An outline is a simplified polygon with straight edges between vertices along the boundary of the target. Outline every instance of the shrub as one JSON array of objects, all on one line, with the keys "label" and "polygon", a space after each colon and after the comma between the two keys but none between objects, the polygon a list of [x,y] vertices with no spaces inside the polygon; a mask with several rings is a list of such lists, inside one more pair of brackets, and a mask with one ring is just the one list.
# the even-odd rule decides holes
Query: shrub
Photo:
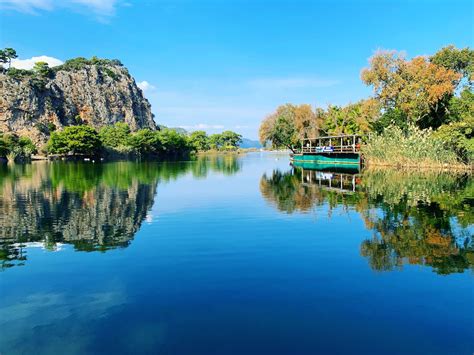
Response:
[{"label": "shrub", "polygon": [[105,147],[113,148],[117,148],[123,146],[130,145],[130,129],[127,123],[119,122],[112,126],[107,126],[100,129],[99,134],[100,138],[102,142]]},{"label": "shrub", "polygon": [[102,145],[99,135],[95,129],[86,125],[80,125],[78,126],[72,126],[66,127],[63,131],[53,132],[47,144],[47,149],[50,154],[60,154],[83,155],[94,155],[98,154],[102,146]]},{"label": "shrub", "polygon": [[9,161],[26,160],[30,159],[32,154],[36,153],[37,149],[33,142],[27,137],[20,137],[14,134],[8,134],[0,137],[0,156],[7,157]]},{"label": "shrub", "polygon": [[427,166],[449,164],[454,164],[458,162],[457,156],[453,150],[448,148],[440,140],[435,138],[431,129],[422,130],[418,128],[413,124],[409,124],[405,133],[399,126],[390,125],[380,134],[371,135],[362,150],[364,157],[369,164],[382,165],[419,166]]},{"label": "shrub", "polygon": [[462,121],[441,126],[433,135],[434,138],[438,140],[448,149],[453,150],[464,163],[474,163],[474,117],[471,116]]},{"label": "shrub", "polygon": [[26,77],[30,77],[34,75],[34,72],[30,70],[19,69],[12,67],[7,70],[7,75],[15,79],[20,79]]},{"label": "shrub", "polygon": [[161,142],[159,136],[157,135],[157,131],[152,131],[149,129],[141,129],[131,136],[130,144],[136,153],[140,155],[152,155],[157,154],[161,149]]}]

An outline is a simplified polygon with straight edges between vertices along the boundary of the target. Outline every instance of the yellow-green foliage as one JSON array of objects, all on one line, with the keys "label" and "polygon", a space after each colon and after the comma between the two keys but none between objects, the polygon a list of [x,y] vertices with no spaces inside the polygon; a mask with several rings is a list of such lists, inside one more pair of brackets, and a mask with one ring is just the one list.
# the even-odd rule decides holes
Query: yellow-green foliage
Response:
[{"label": "yellow-green foliage", "polygon": [[462,121],[441,126],[433,135],[435,138],[444,142],[446,147],[455,151],[460,158],[465,162],[470,164],[474,164],[474,117],[471,116]]},{"label": "yellow-green foliage", "polygon": [[379,135],[375,134],[370,136],[367,143],[362,149],[366,162],[370,165],[387,165],[410,166],[441,166],[445,164],[454,164],[459,163],[458,159],[454,151],[447,146],[443,141],[435,137],[431,129],[424,130],[417,128],[414,124],[409,124],[406,132],[396,126],[389,126]]}]

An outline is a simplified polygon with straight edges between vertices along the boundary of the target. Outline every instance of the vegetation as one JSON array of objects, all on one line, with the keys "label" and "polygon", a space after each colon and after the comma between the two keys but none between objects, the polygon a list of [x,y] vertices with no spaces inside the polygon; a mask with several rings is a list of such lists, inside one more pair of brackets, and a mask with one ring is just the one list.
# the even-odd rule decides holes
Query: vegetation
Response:
[{"label": "vegetation", "polygon": [[232,131],[225,131],[220,134],[213,134],[209,136],[203,131],[196,131],[191,133],[189,137],[190,143],[194,147],[196,151],[207,151],[211,150],[224,151],[234,151],[238,149],[238,147],[242,140],[242,136]]},{"label": "vegetation", "polygon": [[[47,248],[54,250],[62,243],[71,244],[76,250],[89,252],[94,251],[106,252],[111,249],[127,247],[132,241],[142,222],[146,217],[155,197],[157,184],[175,180],[183,175],[190,174],[197,178],[205,178],[209,173],[229,175],[237,173],[241,167],[237,155],[198,155],[193,162],[148,162],[123,161],[100,164],[81,162],[29,164],[0,165],[0,193],[5,213],[0,220],[0,229],[9,231],[12,238],[0,238],[0,271],[12,267],[24,265],[28,260],[28,250],[23,243],[32,242],[43,242]],[[23,197],[20,204],[14,203],[20,189]]]},{"label": "vegetation", "polygon": [[378,164],[417,165],[421,162],[428,165],[439,165],[456,163],[473,164],[473,143],[472,132],[474,112],[474,94],[472,90],[472,81],[474,77],[474,51],[468,48],[458,49],[453,46],[447,46],[430,57],[418,57],[408,60],[401,54],[394,51],[378,51],[369,61],[369,67],[362,71],[361,78],[364,83],[373,88],[373,97],[343,106],[330,105],[326,108],[313,108],[308,105],[298,105],[286,104],[278,107],[275,112],[263,119],[259,132],[261,144],[269,143],[274,147],[294,150],[303,138],[314,138],[319,136],[345,134],[358,134],[370,136],[364,151],[366,160],[370,164]]},{"label": "vegetation", "polygon": [[6,48],[2,50],[0,50],[0,66],[2,69],[4,64],[8,64],[8,68],[11,68],[11,63],[12,59],[16,59],[18,57],[16,51],[12,48]]},{"label": "vegetation", "polygon": [[0,134],[0,157],[6,157],[10,162],[30,160],[32,154],[36,153],[37,151],[36,147],[30,139],[26,137],[20,137],[14,134]]},{"label": "vegetation", "polygon": [[[360,243],[360,254],[367,259],[372,269],[379,271],[384,271],[402,268],[404,264],[416,264],[430,267],[438,274],[459,273],[469,269],[474,270],[474,245],[470,231],[474,218],[472,210],[472,197],[474,190],[474,182],[467,173],[452,174],[435,171],[418,172],[388,169],[378,170],[368,169],[355,179],[356,187],[354,193],[351,186],[346,193],[322,187],[313,170],[313,179],[308,179],[308,172],[299,168],[289,172],[275,171],[271,174],[262,176],[260,188],[263,197],[282,212],[289,213],[301,212],[306,213],[316,209],[319,216],[325,209],[329,218],[334,213],[343,213],[350,210],[359,213],[367,229],[373,234]],[[328,179],[337,179],[339,175],[322,178],[322,186],[328,186]],[[339,186],[337,181],[332,181],[333,186]],[[304,177],[306,183],[300,183]]]},{"label": "vegetation", "polygon": [[367,144],[361,148],[363,153],[369,160],[369,164],[382,165],[389,163],[393,165],[420,167],[424,166],[426,167],[447,164],[455,164],[459,161],[454,149],[448,149],[449,147],[438,133],[437,139],[433,139],[433,131],[430,129],[423,130],[410,123],[405,131],[396,125],[388,126],[382,134],[369,136]]},{"label": "vegetation", "polygon": [[91,156],[98,155],[102,146],[102,144],[99,135],[95,129],[86,125],[81,125],[77,126],[71,126],[67,127],[62,131],[56,131],[52,133],[47,145],[47,149],[49,154],[72,155],[86,155]]},{"label": "vegetation", "polygon": [[[40,80],[53,77],[58,71],[70,71],[79,70],[92,65],[97,67],[103,75],[107,76],[114,80],[118,79],[120,74],[110,68],[113,67],[122,67],[122,69],[128,76],[128,71],[124,68],[122,63],[116,59],[111,60],[107,59],[102,59],[95,56],[90,59],[80,57],[67,60],[66,62],[53,68],[49,67],[48,63],[44,62],[36,62],[32,70],[18,69],[11,66],[11,61],[19,56],[13,48],[6,48],[0,51],[0,72],[5,72],[8,76],[16,79],[29,78]],[[41,81],[33,81],[33,83],[40,87],[44,86]]]},{"label": "vegetation", "polygon": [[51,132],[51,136],[47,144],[47,153],[52,154],[75,156],[81,155],[94,156],[106,156],[114,158],[176,158],[185,157],[196,151],[206,151],[212,148],[220,150],[231,151],[237,149],[241,136],[234,132],[228,131],[208,137],[204,131],[198,131],[188,135],[180,133],[174,129],[163,128],[159,130],[141,129],[133,133],[126,123],[119,122],[112,126],[106,126],[97,131],[92,127],[85,125],[70,126],[61,131],[56,131],[54,127],[44,126],[45,131]]}]

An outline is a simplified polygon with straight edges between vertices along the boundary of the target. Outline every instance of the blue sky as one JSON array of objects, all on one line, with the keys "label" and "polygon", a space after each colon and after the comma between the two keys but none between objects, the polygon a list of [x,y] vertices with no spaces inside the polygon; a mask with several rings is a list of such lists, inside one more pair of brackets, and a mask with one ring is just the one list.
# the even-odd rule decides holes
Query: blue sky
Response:
[{"label": "blue sky", "polygon": [[125,64],[138,82],[147,82],[145,95],[150,101],[158,123],[192,129],[203,128],[211,133],[225,129],[234,130],[249,138],[256,138],[260,121],[280,104],[288,102],[325,106],[330,103],[343,104],[356,101],[369,95],[371,91],[361,83],[358,75],[376,49],[393,49],[406,51],[408,57],[433,53],[444,45],[453,44],[459,47],[474,46],[473,2],[452,0],[440,1],[395,1],[387,0],[371,1],[193,0],[156,1],[86,0],[0,0],[0,47],[15,47],[21,60],[43,55],[63,60],[76,56],[118,58]]}]

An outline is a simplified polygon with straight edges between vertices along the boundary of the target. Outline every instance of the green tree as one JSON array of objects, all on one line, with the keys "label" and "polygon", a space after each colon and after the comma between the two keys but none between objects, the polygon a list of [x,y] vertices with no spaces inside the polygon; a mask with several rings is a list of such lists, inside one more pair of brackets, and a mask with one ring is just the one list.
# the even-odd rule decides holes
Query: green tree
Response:
[{"label": "green tree", "polygon": [[242,137],[241,135],[229,130],[221,133],[221,139],[222,149],[227,150],[232,150],[236,149],[241,142],[242,141]]},{"label": "green tree", "polygon": [[285,104],[277,108],[276,112],[266,117],[262,123],[259,131],[260,141],[264,144],[269,141],[271,142],[273,147],[278,148],[285,147],[293,151],[295,146],[299,144],[299,137],[295,121],[295,106],[290,104]]},{"label": "green tree", "polygon": [[12,48],[6,48],[2,50],[0,50],[0,63],[4,63],[4,64],[8,63],[8,68],[10,68],[12,59],[16,59],[18,57],[16,51]]},{"label": "green tree", "polygon": [[67,127],[62,131],[56,131],[52,133],[47,145],[48,153],[53,154],[89,155],[94,155],[98,154],[102,146],[102,144],[98,133],[94,128],[86,125],[80,125],[78,126],[71,126]]},{"label": "green tree", "polygon": [[[467,84],[471,86],[474,79],[474,50],[469,48],[457,49],[455,46],[452,45],[445,47],[440,50],[429,58],[431,62],[437,65],[456,72],[461,74],[461,78],[465,80]],[[458,85],[462,81],[458,80]]]},{"label": "green tree", "polygon": [[194,148],[197,151],[206,151],[210,149],[209,137],[207,135],[205,131],[199,130],[200,131],[195,131],[191,133],[189,138],[190,142],[190,143]]},{"label": "green tree", "polygon": [[219,149],[221,148],[223,143],[221,134],[213,134],[209,136],[209,144],[211,149]]},{"label": "green tree", "polygon": [[25,160],[29,160],[31,157],[31,155],[37,152],[37,148],[31,140],[30,138],[13,134],[5,134],[0,137],[0,156],[7,157],[9,161]]},{"label": "green tree", "polygon": [[460,159],[466,163],[474,163],[474,115],[459,122],[454,122],[450,124],[443,125],[433,134],[434,138],[440,140],[445,146],[447,148],[456,152]]},{"label": "green tree", "polygon": [[127,123],[119,122],[112,126],[106,126],[100,129],[99,134],[100,140],[101,138],[102,144],[106,147],[113,148],[117,148],[131,145],[130,144],[130,135],[131,131]]},{"label": "green tree", "polygon": [[171,129],[163,129],[165,130],[156,131],[155,133],[160,141],[161,145],[159,151],[163,154],[170,157],[175,157],[189,153],[192,148],[188,141],[187,137],[184,135],[179,133],[175,130]]},{"label": "green tree", "polygon": [[410,122],[417,124],[420,128],[437,127],[445,122],[447,110],[446,102],[454,93],[457,81],[461,78],[461,74],[428,61],[425,57],[416,57],[408,61],[401,54],[394,52],[379,52],[370,59],[370,67],[363,70],[361,76],[363,82],[373,87],[376,98],[385,110],[398,108],[405,113]]},{"label": "green tree", "polygon": [[49,66],[48,63],[40,61],[41,62],[36,62],[34,65],[33,70],[35,73],[37,75],[42,78],[46,78],[51,76],[52,71]]},{"label": "green tree", "polygon": [[136,153],[146,156],[158,154],[162,147],[161,141],[156,131],[152,131],[149,129],[141,129],[136,132],[131,136],[130,143]]},{"label": "green tree", "polygon": [[3,139],[3,136],[0,136],[0,157],[6,157],[8,153],[8,148],[6,143]]}]

